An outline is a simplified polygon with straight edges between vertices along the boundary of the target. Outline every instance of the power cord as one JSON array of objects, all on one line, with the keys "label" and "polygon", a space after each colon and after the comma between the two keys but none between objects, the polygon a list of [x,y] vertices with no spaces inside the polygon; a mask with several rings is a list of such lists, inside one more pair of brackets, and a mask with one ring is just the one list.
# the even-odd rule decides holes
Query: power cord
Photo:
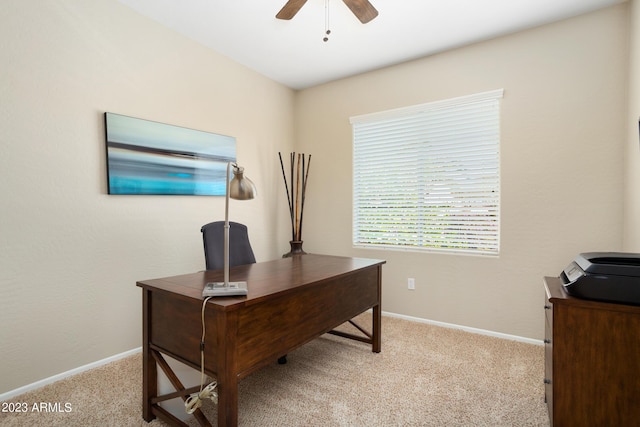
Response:
[{"label": "power cord", "polygon": [[216,405],[218,402],[218,395],[216,389],[218,382],[214,381],[204,387],[205,377],[204,369],[205,363],[204,349],[205,341],[205,311],[206,303],[213,297],[208,297],[203,300],[201,315],[202,327],[202,334],[200,346],[201,360],[201,378],[200,391],[197,393],[192,393],[185,401],[185,409],[188,414],[193,414],[197,409],[201,407],[204,399],[211,399]]}]

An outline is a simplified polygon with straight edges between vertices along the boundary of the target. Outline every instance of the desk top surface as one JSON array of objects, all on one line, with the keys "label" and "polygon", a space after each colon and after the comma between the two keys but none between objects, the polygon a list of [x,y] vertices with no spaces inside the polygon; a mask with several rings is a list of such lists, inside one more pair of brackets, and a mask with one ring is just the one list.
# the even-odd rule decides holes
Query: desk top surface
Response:
[{"label": "desk top surface", "polygon": [[[364,269],[385,264],[384,260],[344,257],[324,255],[306,254],[276,260],[238,266],[230,268],[230,281],[247,281],[248,295],[240,297],[217,297],[210,299],[209,303],[226,308],[233,306],[244,306],[280,294],[285,294],[303,286],[310,285],[332,279]],[[218,282],[223,281],[223,270],[210,270],[194,273],[162,278],[138,281],[136,285],[148,290],[169,292],[179,297],[193,298],[203,300],[202,291],[207,282]]]}]

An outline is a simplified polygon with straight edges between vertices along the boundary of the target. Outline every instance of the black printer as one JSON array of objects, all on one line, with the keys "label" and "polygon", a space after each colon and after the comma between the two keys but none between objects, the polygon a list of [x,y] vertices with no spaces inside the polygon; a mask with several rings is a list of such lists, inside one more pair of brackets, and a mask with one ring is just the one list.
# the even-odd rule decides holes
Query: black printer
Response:
[{"label": "black printer", "polygon": [[567,293],[576,297],[594,300],[628,304],[640,305],[640,254],[634,253],[604,252],[580,253],[561,273],[560,278]]}]

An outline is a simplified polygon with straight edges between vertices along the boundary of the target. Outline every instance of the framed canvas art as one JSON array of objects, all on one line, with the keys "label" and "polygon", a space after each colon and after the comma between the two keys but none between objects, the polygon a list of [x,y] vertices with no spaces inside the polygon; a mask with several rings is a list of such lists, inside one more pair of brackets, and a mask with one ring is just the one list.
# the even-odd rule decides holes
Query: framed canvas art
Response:
[{"label": "framed canvas art", "polygon": [[234,137],[207,132],[106,112],[105,118],[108,194],[151,195],[225,195],[226,185],[226,164],[236,160],[236,141]]}]

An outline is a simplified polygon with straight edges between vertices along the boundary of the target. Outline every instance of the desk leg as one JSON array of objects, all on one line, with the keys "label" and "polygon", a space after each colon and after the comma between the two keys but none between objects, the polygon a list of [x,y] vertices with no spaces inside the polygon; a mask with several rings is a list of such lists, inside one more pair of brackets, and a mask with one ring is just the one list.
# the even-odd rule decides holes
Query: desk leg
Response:
[{"label": "desk leg", "polygon": [[223,313],[217,316],[217,331],[226,331],[218,335],[217,350],[217,366],[222,367],[217,374],[218,390],[218,427],[236,427],[238,424],[238,383],[236,352],[238,323],[237,312]]},{"label": "desk leg", "polygon": [[376,353],[381,353],[381,303],[382,281],[382,266],[377,266],[378,272],[378,281],[377,286],[378,304],[373,307],[372,328],[372,351]]},{"label": "desk leg", "polygon": [[227,378],[227,380],[221,383],[218,383],[218,426],[236,427],[238,424],[238,386],[237,375],[235,381],[231,378]]},{"label": "desk leg", "polygon": [[381,353],[381,308],[380,304],[373,307],[372,324],[372,351],[376,353]]},{"label": "desk leg", "polygon": [[151,291],[143,289],[143,343],[142,345],[143,351],[143,419],[148,422],[152,421],[155,417],[152,410],[151,398],[157,395],[157,366],[149,347],[150,337],[151,317]]}]

